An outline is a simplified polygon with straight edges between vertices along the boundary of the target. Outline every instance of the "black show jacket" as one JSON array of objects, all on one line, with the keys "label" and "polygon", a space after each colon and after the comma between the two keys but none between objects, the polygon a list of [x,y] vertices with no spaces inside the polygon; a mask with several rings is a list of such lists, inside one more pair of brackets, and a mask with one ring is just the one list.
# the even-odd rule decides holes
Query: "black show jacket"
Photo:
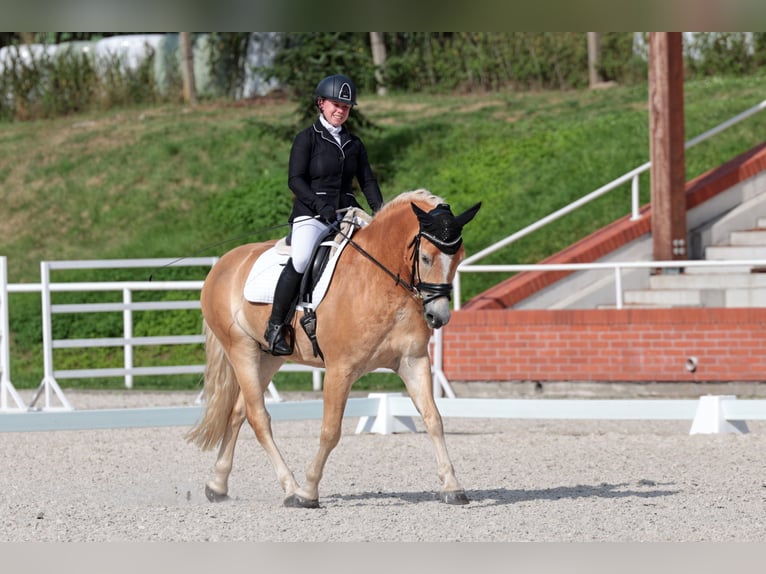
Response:
[{"label": "black show jacket", "polygon": [[340,146],[318,119],[315,123],[296,135],[290,154],[288,186],[295,196],[290,222],[300,216],[317,216],[325,205],[338,209],[354,206],[360,207],[353,194],[352,181],[355,176],[374,214],[383,205],[382,196],[376,179],[371,169],[365,147],[360,139],[343,127],[340,134],[341,140]]}]

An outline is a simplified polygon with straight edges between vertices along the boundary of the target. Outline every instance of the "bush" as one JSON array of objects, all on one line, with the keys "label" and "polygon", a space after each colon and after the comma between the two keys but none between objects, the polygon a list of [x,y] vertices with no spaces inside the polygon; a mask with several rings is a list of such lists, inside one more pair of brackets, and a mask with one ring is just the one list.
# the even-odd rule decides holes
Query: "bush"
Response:
[{"label": "bush", "polygon": [[287,186],[287,180],[285,174],[271,174],[238,186],[224,193],[211,198],[208,212],[212,222],[232,236],[246,235],[247,241],[261,241],[287,234],[287,222],[292,206],[292,194]]},{"label": "bush", "polygon": [[0,102],[0,120],[25,120],[47,118],[94,110],[109,109],[116,106],[151,104],[175,99],[174,94],[180,94],[180,73],[171,73],[167,79],[168,89],[160,91],[154,73],[154,53],[145,59],[135,68],[129,67],[122,58],[115,55],[96,59],[78,43],[51,47],[39,45],[27,46],[12,46],[5,51],[6,56],[0,68]]}]

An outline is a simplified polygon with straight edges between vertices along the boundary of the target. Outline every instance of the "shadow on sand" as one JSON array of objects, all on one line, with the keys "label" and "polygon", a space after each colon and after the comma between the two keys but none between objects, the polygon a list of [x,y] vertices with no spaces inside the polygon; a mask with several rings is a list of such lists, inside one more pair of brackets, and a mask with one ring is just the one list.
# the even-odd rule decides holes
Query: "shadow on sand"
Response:
[{"label": "shadow on sand", "polygon": [[[647,499],[672,496],[681,491],[661,487],[669,484],[662,485],[648,479],[641,479],[632,486],[628,483],[564,486],[542,489],[508,489],[504,488],[477,490],[467,490],[466,493],[471,503],[478,503],[484,506],[505,505],[537,500],[570,500],[584,498],[611,498],[615,499],[633,497]],[[415,503],[438,500],[438,494],[434,492],[392,492],[378,491],[344,495],[334,494],[322,497],[326,501],[362,502],[376,500],[385,500],[394,504]]]}]

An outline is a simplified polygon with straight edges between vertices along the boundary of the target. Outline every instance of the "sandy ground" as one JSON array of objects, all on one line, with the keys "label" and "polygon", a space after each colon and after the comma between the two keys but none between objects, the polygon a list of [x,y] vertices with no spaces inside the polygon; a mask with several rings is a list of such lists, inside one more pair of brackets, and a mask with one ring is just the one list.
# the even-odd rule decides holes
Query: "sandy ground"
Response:
[{"label": "sandy ground", "polygon": [[[383,436],[353,433],[358,419],[346,419],[343,438],[330,458],[320,489],[320,510],[286,509],[272,467],[248,427],[243,428],[235,458],[228,502],[212,504],[204,496],[204,483],[211,475],[216,453],[202,451],[184,441],[185,427],[112,430],[0,433],[0,542],[43,541],[176,541],[325,542],[373,541],[377,542],[522,541],[554,542],[739,541],[766,542],[766,423],[750,422],[748,435],[689,435],[690,421],[537,421],[445,418],[448,446],[457,474],[472,502],[466,506],[448,506],[434,499],[438,484],[432,445],[418,420],[418,432]],[[76,409],[192,405],[197,393],[93,392],[66,391]],[[318,444],[319,421],[274,421],[276,440],[299,481]],[[474,396],[500,396],[509,388],[474,387]],[[313,398],[313,393],[283,394],[284,399]],[[550,387],[542,395],[568,394]],[[533,385],[522,392],[542,393]],[[458,396],[466,396],[468,390],[457,387]]]}]

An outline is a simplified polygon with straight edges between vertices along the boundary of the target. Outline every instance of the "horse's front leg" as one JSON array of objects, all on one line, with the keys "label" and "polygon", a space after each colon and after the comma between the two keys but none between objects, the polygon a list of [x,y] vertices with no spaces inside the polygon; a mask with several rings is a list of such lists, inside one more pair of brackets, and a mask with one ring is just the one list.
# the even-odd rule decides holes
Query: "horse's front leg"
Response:
[{"label": "horse's front leg", "polygon": [[323,415],[318,452],[306,471],[306,479],[303,487],[298,489],[293,497],[289,497],[285,501],[285,505],[289,506],[311,508],[319,508],[318,488],[327,459],[340,440],[343,416],[351,384],[350,376],[339,377],[333,371],[328,369],[324,378],[323,407]]},{"label": "horse's front leg", "polygon": [[403,357],[397,371],[405,384],[416,408],[421,415],[429,435],[433,443],[437,462],[438,475],[442,485],[440,493],[441,500],[448,504],[465,504],[469,502],[464,490],[457,480],[447,449],[444,435],[442,419],[434,400],[431,367],[428,356],[422,357]]}]

